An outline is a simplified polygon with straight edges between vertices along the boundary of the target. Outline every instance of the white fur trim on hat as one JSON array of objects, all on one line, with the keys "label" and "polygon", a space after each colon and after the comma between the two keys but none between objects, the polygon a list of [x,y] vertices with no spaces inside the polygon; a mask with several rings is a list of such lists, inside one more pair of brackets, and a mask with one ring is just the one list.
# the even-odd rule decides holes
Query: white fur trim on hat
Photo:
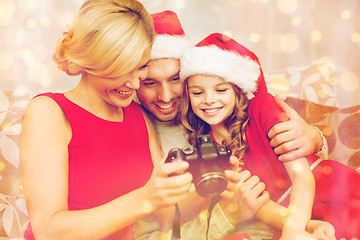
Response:
[{"label": "white fur trim on hat", "polygon": [[189,39],[185,36],[177,35],[173,35],[161,34],[156,36],[152,49],[151,55],[151,59],[170,58],[181,59],[186,49],[187,49],[194,46]]},{"label": "white fur trim on hat", "polygon": [[201,74],[217,76],[240,87],[246,94],[250,94],[256,91],[256,84],[257,80],[260,75],[260,66],[254,61],[247,57],[242,56],[234,52],[223,50],[214,45],[208,46],[196,47],[186,50],[182,59],[181,60],[180,77],[182,81],[192,75]]}]

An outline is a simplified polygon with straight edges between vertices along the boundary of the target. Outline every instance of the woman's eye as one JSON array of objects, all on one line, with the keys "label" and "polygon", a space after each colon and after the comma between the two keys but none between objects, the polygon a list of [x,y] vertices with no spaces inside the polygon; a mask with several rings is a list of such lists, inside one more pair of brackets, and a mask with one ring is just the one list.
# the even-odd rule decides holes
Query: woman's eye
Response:
[{"label": "woman's eye", "polygon": [[193,92],[192,95],[197,96],[197,95],[201,95],[203,93],[201,92]]},{"label": "woman's eye", "polygon": [[148,68],[148,64],[144,65],[138,69],[141,71],[144,70]]}]

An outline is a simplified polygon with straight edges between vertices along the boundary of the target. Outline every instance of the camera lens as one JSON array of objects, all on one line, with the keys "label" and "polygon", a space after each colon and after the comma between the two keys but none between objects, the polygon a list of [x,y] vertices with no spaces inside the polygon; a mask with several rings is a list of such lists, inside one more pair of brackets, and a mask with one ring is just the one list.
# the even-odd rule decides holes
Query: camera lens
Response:
[{"label": "camera lens", "polygon": [[199,194],[205,197],[213,197],[221,193],[225,190],[227,185],[227,181],[225,177],[222,173],[216,172],[210,172],[212,173],[207,173],[201,176],[195,183],[196,189]]}]

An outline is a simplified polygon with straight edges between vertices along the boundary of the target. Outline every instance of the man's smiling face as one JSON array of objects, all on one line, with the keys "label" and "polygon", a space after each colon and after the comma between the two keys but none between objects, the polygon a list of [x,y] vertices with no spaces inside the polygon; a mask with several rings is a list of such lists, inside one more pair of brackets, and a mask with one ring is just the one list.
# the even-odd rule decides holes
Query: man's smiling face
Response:
[{"label": "man's smiling face", "polygon": [[157,120],[164,122],[170,122],[177,119],[179,105],[183,91],[183,83],[179,80],[180,63],[180,59],[166,58],[154,59],[149,62],[147,77],[140,82],[140,87],[137,91],[137,95],[140,102]]}]

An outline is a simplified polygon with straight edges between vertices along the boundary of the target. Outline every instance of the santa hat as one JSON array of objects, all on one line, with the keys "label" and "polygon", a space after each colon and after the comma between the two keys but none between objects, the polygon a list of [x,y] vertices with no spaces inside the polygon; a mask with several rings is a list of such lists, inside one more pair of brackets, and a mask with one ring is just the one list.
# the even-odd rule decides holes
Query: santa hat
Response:
[{"label": "santa hat", "polygon": [[182,57],[185,50],[186,49],[194,46],[186,36],[178,17],[175,12],[169,11],[164,11],[157,13],[151,14],[154,24],[156,35],[154,43],[152,48],[151,59],[168,58],[174,58],[179,59]]},{"label": "santa hat", "polygon": [[249,98],[252,98],[254,93],[259,91],[261,89],[267,91],[261,67],[258,59],[255,54],[234,40],[227,36],[219,33],[213,33],[204,39],[195,46],[186,50],[181,61],[180,79],[184,80],[191,75],[202,74],[222,77],[226,81],[235,84],[245,92]]}]

